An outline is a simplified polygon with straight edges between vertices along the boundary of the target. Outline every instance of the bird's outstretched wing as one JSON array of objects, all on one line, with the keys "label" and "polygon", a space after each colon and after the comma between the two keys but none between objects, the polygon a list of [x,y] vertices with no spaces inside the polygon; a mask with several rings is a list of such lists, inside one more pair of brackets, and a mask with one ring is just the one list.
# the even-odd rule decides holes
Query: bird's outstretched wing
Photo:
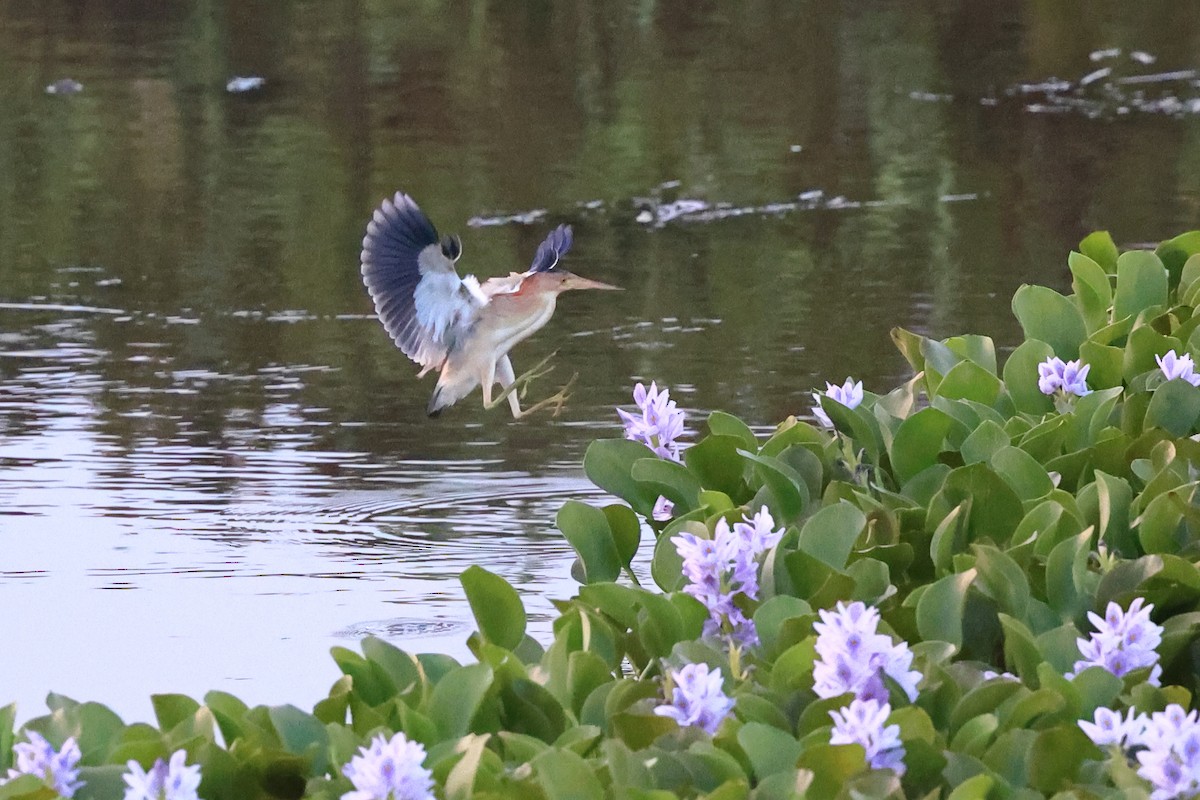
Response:
[{"label": "bird's outstretched wing", "polygon": [[397,346],[422,368],[422,374],[442,364],[457,334],[475,318],[483,300],[458,277],[454,264],[461,253],[461,244],[456,237],[447,236],[440,239],[434,226],[408,195],[397,192],[392,200],[385,199],[375,211],[363,241],[361,269],[364,282],[374,302],[378,317]]},{"label": "bird's outstretched wing", "polygon": [[539,246],[532,263],[529,272],[542,272],[549,271],[555,268],[560,260],[570,249],[572,242],[572,228],[568,225],[558,225]]}]

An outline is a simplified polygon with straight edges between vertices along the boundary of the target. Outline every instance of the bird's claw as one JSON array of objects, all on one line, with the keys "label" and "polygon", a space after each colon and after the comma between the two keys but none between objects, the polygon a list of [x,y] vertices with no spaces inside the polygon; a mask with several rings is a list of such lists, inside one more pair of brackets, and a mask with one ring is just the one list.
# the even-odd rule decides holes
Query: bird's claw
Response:
[{"label": "bird's claw", "polygon": [[571,396],[570,390],[578,376],[576,372],[567,383],[556,393],[540,401],[526,409],[522,410],[520,417],[523,418],[540,410],[548,407],[553,406],[552,417],[558,417],[564,407],[566,402]]}]

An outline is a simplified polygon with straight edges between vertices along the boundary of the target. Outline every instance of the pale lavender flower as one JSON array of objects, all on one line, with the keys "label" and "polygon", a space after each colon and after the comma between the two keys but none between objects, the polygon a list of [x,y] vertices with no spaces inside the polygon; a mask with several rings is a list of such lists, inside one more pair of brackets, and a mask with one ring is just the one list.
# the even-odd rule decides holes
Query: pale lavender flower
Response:
[{"label": "pale lavender flower", "polygon": [[358,754],[342,770],[356,789],[342,795],[342,800],[434,800],[432,772],[423,765],[427,753],[421,743],[409,741],[403,733],[396,733],[389,741],[381,733],[372,740],[369,747],[361,747]]},{"label": "pale lavender flower", "polygon": [[1153,788],[1151,800],[1172,800],[1176,798],[1191,798],[1200,792],[1200,724],[1196,711],[1186,712],[1180,705],[1172,704],[1164,712],[1157,712],[1144,719],[1144,729],[1138,743],[1146,748],[1137,752],[1136,757],[1139,764],[1138,775],[1149,782]]},{"label": "pale lavender flower", "polygon": [[161,758],[157,759],[149,771],[144,770],[137,761],[131,760],[127,764],[129,771],[122,776],[127,786],[123,800],[198,800],[197,790],[201,781],[200,765],[186,765],[187,754],[185,750],[177,750],[170,758],[169,762]]},{"label": "pale lavender flower", "polygon": [[652,510],[651,517],[656,521],[662,522],[670,520],[673,516],[674,510],[674,504],[669,500],[663,496],[659,496]]},{"label": "pale lavender flower", "polygon": [[1156,356],[1156,360],[1166,381],[1177,379],[1183,380],[1194,386],[1200,386],[1200,374],[1195,374],[1195,364],[1189,353],[1178,357],[1173,349],[1164,356]]},{"label": "pale lavender flower", "polygon": [[1106,708],[1097,708],[1094,713],[1093,722],[1079,719],[1078,724],[1081,730],[1099,747],[1114,745],[1125,748],[1140,740],[1145,722],[1145,717],[1135,717],[1134,710],[1130,709],[1124,719],[1118,711]]},{"label": "pale lavender flower", "polygon": [[891,637],[876,632],[880,617],[877,609],[857,601],[848,606],[839,601],[836,611],[819,610],[821,621],[813,624],[818,635],[815,650],[820,657],[813,667],[814,690],[820,697],[827,698],[853,692],[859,700],[874,699],[882,703],[889,699],[884,675],[896,682],[910,700],[915,700],[918,693],[917,686],[923,676],[919,671],[911,670],[913,655],[906,642],[893,643]]},{"label": "pale lavender flower", "polygon": [[42,779],[48,787],[53,788],[61,797],[70,798],[84,783],[78,779],[79,774],[78,763],[81,757],[81,752],[74,737],[68,738],[58,752],[45,738],[35,731],[26,731],[28,742],[17,743],[13,748],[16,756],[16,766],[8,771],[7,781],[25,775],[33,775]]},{"label": "pale lavender flower", "polygon": [[1060,392],[1064,395],[1084,396],[1092,392],[1087,386],[1086,379],[1091,367],[1078,360],[1063,362],[1059,357],[1053,357],[1038,365],[1039,389],[1043,394],[1050,395]]},{"label": "pale lavender flower", "polygon": [[873,769],[890,769],[903,776],[906,768],[903,762],[905,751],[899,737],[899,726],[885,724],[891,712],[890,704],[872,699],[856,699],[839,711],[829,712],[834,721],[834,728],[830,740],[831,744],[860,744],[866,752],[866,760]]},{"label": "pale lavender flower", "polygon": [[700,600],[709,611],[710,617],[705,623],[704,634],[709,637],[727,631],[738,644],[752,645],[758,642],[754,624],[735,603],[735,596],[741,595],[750,600],[757,600],[759,595],[758,571],[760,555],[779,541],[784,530],[774,530],[774,521],[765,507],[757,514],[731,526],[722,518],[716,523],[712,539],[703,539],[687,532],[671,538],[683,562],[683,573],[690,583],[682,590]]},{"label": "pale lavender flower", "polygon": [[653,381],[648,391],[642,383],[637,384],[634,391],[634,398],[639,413],[628,412],[621,409],[617,410],[624,423],[625,438],[643,443],[661,457],[676,461],[680,461],[680,447],[676,440],[684,433],[685,413],[676,408],[676,403],[669,398],[669,391],[665,388],[660,391]]},{"label": "pale lavender flower", "polygon": [[682,669],[670,672],[674,686],[671,703],[657,706],[653,712],[658,715],[672,718],[681,726],[696,726],[713,735],[734,705],[734,701],[724,693],[721,669],[710,670],[706,664],[686,664]]},{"label": "pale lavender flower", "polygon": [[[827,382],[824,396],[828,397],[851,409],[858,407],[864,399],[862,381],[855,382],[852,377],[848,377],[843,385],[838,386]],[[813,392],[812,396],[815,402],[813,413],[823,426],[830,428],[834,427],[833,422],[821,406],[821,392]]]},{"label": "pale lavender flower", "polygon": [[1156,647],[1161,643],[1163,629],[1150,619],[1153,604],[1143,607],[1144,598],[1133,599],[1128,611],[1123,611],[1115,601],[1108,604],[1104,619],[1092,612],[1087,615],[1097,630],[1087,639],[1079,638],[1076,642],[1083,659],[1076,661],[1072,672],[1067,674],[1068,679],[1089,667],[1101,666],[1120,678],[1134,670],[1150,667],[1149,683],[1158,687],[1162,671]]}]

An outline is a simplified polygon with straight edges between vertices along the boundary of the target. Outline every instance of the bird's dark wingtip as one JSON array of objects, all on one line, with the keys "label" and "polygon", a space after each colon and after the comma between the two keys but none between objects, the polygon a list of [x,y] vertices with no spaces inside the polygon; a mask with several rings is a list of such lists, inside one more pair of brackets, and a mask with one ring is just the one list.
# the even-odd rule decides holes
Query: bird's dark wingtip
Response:
[{"label": "bird's dark wingtip", "polygon": [[546,272],[554,269],[562,258],[569,250],[573,242],[573,234],[572,227],[567,224],[559,224],[545,239],[539,246],[530,268],[530,272]]}]

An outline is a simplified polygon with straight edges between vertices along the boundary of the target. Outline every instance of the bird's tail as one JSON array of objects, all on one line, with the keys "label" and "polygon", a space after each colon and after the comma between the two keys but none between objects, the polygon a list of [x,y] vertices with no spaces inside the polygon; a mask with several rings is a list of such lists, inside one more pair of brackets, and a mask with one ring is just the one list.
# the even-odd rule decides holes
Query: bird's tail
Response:
[{"label": "bird's tail", "polygon": [[431,417],[436,417],[446,408],[454,404],[478,385],[478,379],[467,376],[461,376],[458,380],[444,368],[427,406],[427,414]]}]

